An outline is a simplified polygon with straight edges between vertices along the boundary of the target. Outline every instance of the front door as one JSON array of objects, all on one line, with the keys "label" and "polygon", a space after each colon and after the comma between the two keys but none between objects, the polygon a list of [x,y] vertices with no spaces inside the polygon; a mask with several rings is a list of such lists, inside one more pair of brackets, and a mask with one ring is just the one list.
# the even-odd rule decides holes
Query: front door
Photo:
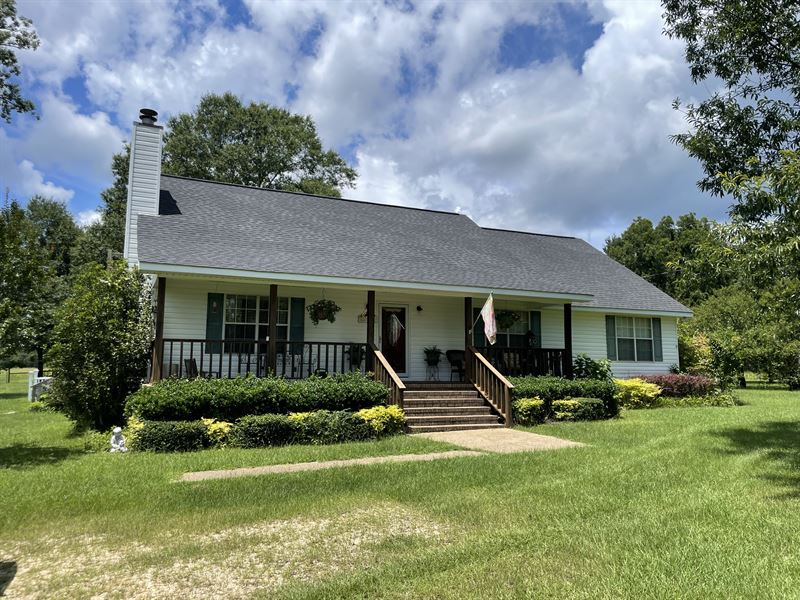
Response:
[{"label": "front door", "polygon": [[406,373],[406,309],[403,307],[381,307],[381,350],[389,363],[397,373]]}]

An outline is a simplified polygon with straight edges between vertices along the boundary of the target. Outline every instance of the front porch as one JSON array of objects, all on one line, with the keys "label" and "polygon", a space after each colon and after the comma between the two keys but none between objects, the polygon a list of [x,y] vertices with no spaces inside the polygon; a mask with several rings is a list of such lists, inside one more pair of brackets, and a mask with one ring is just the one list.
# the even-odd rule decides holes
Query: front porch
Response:
[{"label": "front porch", "polygon": [[[167,378],[225,378],[274,375],[291,379],[355,372],[371,373],[390,388],[392,402],[402,407],[406,384],[412,381],[464,382],[471,385],[509,425],[511,418],[511,385],[505,376],[530,375],[572,376],[572,306],[562,298],[495,294],[495,309],[512,315],[509,325],[499,331],[497,345],[486,345],[479,313],[486,296],[459,294],[450,290],[366,289],[362,286],[289,285],[238,279],[211,279],[162,275],[158,278],[156,297],[156,331],[151,368],[151,381]],[[333,323],[324,320],[314,323],[306,308],[319,299],[332,300],[339,308]],[[425,350],[436,345],[443,353],[437,367],[427,364]]]}]

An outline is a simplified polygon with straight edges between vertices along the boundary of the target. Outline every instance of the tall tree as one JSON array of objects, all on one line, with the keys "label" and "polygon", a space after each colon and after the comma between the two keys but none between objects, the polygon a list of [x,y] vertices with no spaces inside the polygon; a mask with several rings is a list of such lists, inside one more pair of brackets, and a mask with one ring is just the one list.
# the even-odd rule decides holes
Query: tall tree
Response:
[{"label": "tall tree", "polygon": [[356,173],[339,154],[332,150],[324,150],[312,119],[265,103],[244,104],[234,94],[227,93],[220,95],[210,94],[203,97],[193,113],[178,114],[168,120],[165,138],[163,169],[165,173],[253,186],[338,196],[342,187],[352,187],[357,177]]},{"label": "tall tree", "polygon": [[33,102],[23,96],[19,84],[14,81],[22,73],[15,53],[20,50],[35,50],[39,44],[39,39],[33,27],[30,19],[17,15],[16,4],[15,0],[0,0],[0,117],[10,124],[12,112],[22,113],[35,112],[35,106]]},{"label": "tall tree", "polygon": [[108,250],[119,254],[123,251],[127,200],[127,185],[129,172],[130,150],[127,146],[123,152],[115,154],[112,159],[112,168],[113,180],[112,185],[101,193],[102,205],[100,209],[101,217],[99,221],[86,227],[82,236],[72,250],[72,259],[76,265],[83,265],[92,263],[105,264],[107,260]]},{"label": "tall tree", "polygon": [[41,337],[42,332],[52,327],[52,322],[44,322],[52,305],[48,300],[48,294],[57,287],[58,281],[46,251],[39,238],[36,228],[24,211],[16,202],[9,202],[0,211],[0,358],[5,359],[25,351],[39,350],[39,367],[41,372],[44,347]]},{"label": "tall tree", "polygon": [[[721,173],[759,175],[765,166],[775,162],[781,150],[800,149],[800,5],[796,0],[663,0],[666,35],[686,42],[685,54],[694,83],[711,80],[715,89],[721,81],[724,87],[699,104],[689,103],[682,107],[692,131],[675,135],[673,139],[691,155],[701,162],[705,175],[698,183],[701,189],[719,195],[725,193]],[[747,217],[750,206],[739,203],[732,210]],[[676,108],[681,108],[681,102],[676,100]]]},{"label": "tall tree", "polygon": [[45,249],[52,263],[56,275],[63,277],[69,275],[71,267],[71,251],[78,241],[81,235],[81,231],[71,214],[63,203],[40,196],[34,196],[27,202],[26,211],[27,215],[38,235],[41,244]]},{"label": "tall tree", "polygon": [[604,250],[610,256],[667,293],[690,305],[699,303],[715,290],[731,283],[732,271],[718,271],[715,264],[709,264],[697,250],[701,247],[720,247],[724,241],[717,235],[715,225],[706,218],[698,218],[692,213],[680,216],[676,222],[669,216],[663,217],[655,227],[650,220],[639,217],[621,234],[610,237],[606,242]]}]

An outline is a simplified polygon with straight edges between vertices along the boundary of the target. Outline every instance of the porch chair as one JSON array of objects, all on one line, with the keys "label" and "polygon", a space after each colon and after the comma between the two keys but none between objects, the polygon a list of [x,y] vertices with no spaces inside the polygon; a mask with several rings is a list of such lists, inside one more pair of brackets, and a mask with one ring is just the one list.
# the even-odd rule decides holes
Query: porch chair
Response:
[{"label": "porch chair", "polygon": [[452,375],[457,374],[459,378],[459,381],[463,381],[465,374],[465,351],[461,350],[447,350],[445,353],[447,359],[451,366],[450,377],[450,381],[454,380]]},{"label": "porch chair", "polygon": [[194,379],[200,377],[206,378],[208,375],[204,372],[199,372],[197,366],[196,359],[192,358],[190,359],[184,359],[184,368],[186,375],[188,379]]}]

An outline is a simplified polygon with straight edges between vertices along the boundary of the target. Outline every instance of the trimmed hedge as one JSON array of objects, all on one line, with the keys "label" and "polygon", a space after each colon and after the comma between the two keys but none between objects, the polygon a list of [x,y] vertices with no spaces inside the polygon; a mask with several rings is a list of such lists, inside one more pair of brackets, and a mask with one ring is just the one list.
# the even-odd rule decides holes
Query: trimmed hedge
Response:
[{"label": "trimmed hedge", "polygon": [[526,398],[539,398],[544,401],[547,415],[552,412],[552,403],[557,400],[572,398],[596,398],[601,400],[604,406],[604,415],[607,419],[619,415],[619,407],[616,397],[616,387],[612,382],[600,380],[584,379],[567,379],[559,377],[545,376],[510,377],[509,379],[514,385],[514,398],[518,400]]},{"label": "trimmed hedge", "polygon": [[132,442],[132,447],[136,450],[140,450],[160,452],[176,452],[200,450],[209,447],[211,443],[206,425],[200,421],[149,421],[144,423],[142,427],[138,429]]},{"label": "trimmed hedge", "polygon": [[543,423],[547,415],[544,399],[536,398],[521,398],[513,402],[513,419],[516,424],[529,426]]},{"label": "trimmed hedge", "polygon": [[639,379],[656,385],[662,389],[661,395],[671,397],[706,396],[713,393],[716,388],[716,384],[714,380],[705,376],[684,374],[665,374],[663,375],[650,375],[640,376]]},{"label": "trimmed hedge", "polygon": [[292,381],[276,377],[257,378],[249,377],[226,379],[166,379],[150,386],[144,386],[128,398],[125,408],[125,415],[153,421],[192,421],[204,418],[213,418],[226,421],[232,421],[248,415],[271,414],[284,414],[321,409],[332,411],[347,410],[353,411],[387,403],[390,394],[387,387],[358,372],[330,377],[313,377],[303,380]]},{"label": "trimmed hedge", "polygon": [[603,419],[605,416],[605,407],[602,400],[595,398],[570,398],[568,399],[556,400],[552,402],[553,415],[553,419],[557,421],[569,421],[592,420]]}]

